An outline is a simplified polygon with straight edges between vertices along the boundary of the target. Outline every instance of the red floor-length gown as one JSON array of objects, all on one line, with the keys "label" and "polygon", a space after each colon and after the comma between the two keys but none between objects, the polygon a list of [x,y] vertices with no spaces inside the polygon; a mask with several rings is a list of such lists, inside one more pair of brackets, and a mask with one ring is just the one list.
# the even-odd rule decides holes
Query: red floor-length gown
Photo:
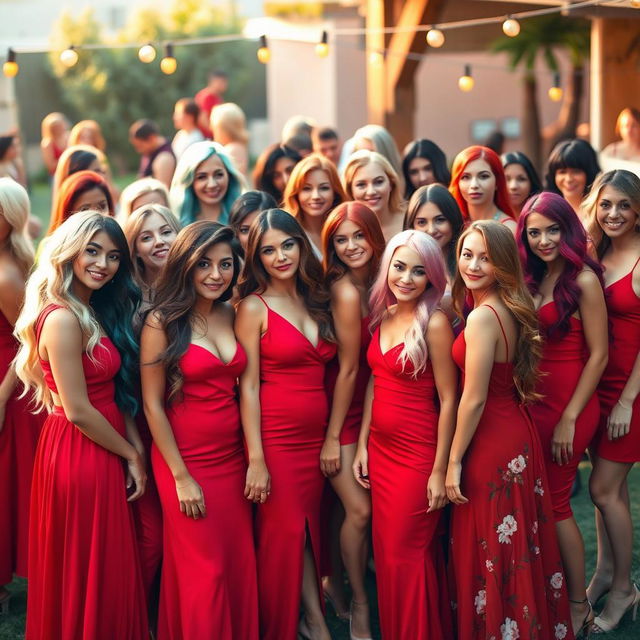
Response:
[{"label": "red floor-length gown", "polygon": [[[324,383],[326,363],[335,355],[336,347],[319,337],[316,347],[295,327],[281,315],[273,311],[260,296],[268,311],[268,326],[260,342],[260,376],[261,434],[266,464],[271,477],[271,493],[266,502],[257,508],[256,534],[260,622],[260,636],[262,640],[296,640],[303,573],[303,553],[305,542],[311,546],[317,571],[319,567],[319,513],[325,479],[320,470],[320,452],[324,441],[328,414],[328,404]],[[322,592],[318,574],[318,590]]]},{"label": "red floor-length gown", "polygon": [[[576,421],[573,445],[573,455],[568,464],[559,465],[551,459],[551,445],[554,431],[576,388],[588,357],[588,349],[580,319],[571,316],[569,332],[561,337],[548,336],[545,340],[543,354],[539,367],[542,374],[536,389],[543,397],[541,401],[536,403],[530,407],[531,416],[540,436],[548,480],[549,491],[554,512],[554,521],[561,521],[573,516],[570,503],[571,491],[579,463],[585,451],[590,444],[596,432],[599,418],[599,404],[597,394],[593,394]],[[558,319],[557,307],[553,300],[538,309],[538,315],[541,332],[545,335],[548,330]]]},{"label": "red floor-length gown", "polygon": [[[0,428],[0,586],[11,583],[14,573],[23,577],[27,577],[29,509],[33,465],[37,443],[44,420],[44,413],[35,415],[30,412],[29,398],[19,398],[23,386],[18,383],[14,392],[6,405],[4,421]],[[9,366],[16,354],[17,342],[12,334],[13,328],[0,311],[0,382],[4,379]]]},{"label": "red floor-length gown", "polygon": [[[127,502],[124,467],[121,458],[91,440],[67,419],[61,407],[56,407],[45,421],[36,454],[31,499],[31,516],[29,536],[29,585],[26,640],[146,640],[149,635],[141,572],[138,559],[132,512]],[[120,355],[108,337],[103,337],[93,351],[95,362],[83,353],[82,362],[89,401],[121,435],[126,436],[124,419],[114,400],[114,378],[120,367]],[[46,384],[56,394],[57,390],[48,362],[41,360]],[[41,313],[37,328],[38,337],[47,315],[57,307],[51,304]]]},{"label": "red floor-length gown", "polygon": [[373,541],[381,632],[384,640],[407,638],[438,640],[448,640],[451,634],[450,613],[444,555],[440,532],[442,509],[428,514],[427,484],[435,461],[439,413],[436,403],[437,392],[431,364],[416,378],[412,378],[412,366],[409,362],[403,371],[399,359],[404,343],[394,346],[383,354],[380,347],[380,328],[374,332],[368,352],[368,361],[374,377],[374,394],[368,446],[369,470],[371,486]]},{"label": "red floor-length gown", "polygon": [[195,520],[180,512],[175,480],[155,443],[152,448],[152,463],[163,511],[164,547],[159,610],[158,640],[214,639],[219,640],[258,640],[258,607],[251,503],[244,497],[246,467],[239,410],[235,392],[238,378],[246,366],[246,354],[238,343],[233,359],[225,364],[208,349],[192,343],[179,361],[184,380],[181,399],[167,406],[166,412],[180,453],[189,472],[202,489],[207,512],[206,517]]},{"label": "red floor-length gown", "polygon": [[640,394],[634,401],[629,434],[610,442],[607,436],[607,421],[629,378],[640,350],[640,301],[633,288],[633,272],[637,267],[640,258],[628,274],[605,288],[605,300],[607,305],[611,338],[608,363],[598,386],[601,413],[596,452],[598,456],[611,461],[623,463],[632,463],[640,461]]},{"label": "red floor-length gown", "polygon": [[[451,530],[451,560],[455,585],[454,606],[456,612],[458,637],[465,640],[532,638],[549,640],[573,638],[568,602],[539,437],[526,409],[519,403],[513,381],[513,363],[495,361],[490,378],[486,403],[474,436],[463,460],[461,492],[470,502],[453,507]],[[466,345],[463,331],[454,343],[452,356],[464,374]],[[506,336],[501,330],[509,352]]]}]

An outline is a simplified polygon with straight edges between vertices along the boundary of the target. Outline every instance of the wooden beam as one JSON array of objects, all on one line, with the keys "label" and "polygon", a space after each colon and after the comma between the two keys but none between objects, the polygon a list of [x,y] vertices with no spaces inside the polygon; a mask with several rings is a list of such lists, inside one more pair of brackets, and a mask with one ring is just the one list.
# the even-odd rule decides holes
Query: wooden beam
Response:
[{"label": "wooden beam", "polygon": [[368,118],[368,123],[385,125],[385,115],[387,111],[385,74],[386,68],[386,58],[382,53],[385,49],[385,36],[382,30],[385,26],[385,0],[367,0],[367,10],[366,25],[368,30],[375,30],[372,32],[368,31],[366,35],[366,52]]}]

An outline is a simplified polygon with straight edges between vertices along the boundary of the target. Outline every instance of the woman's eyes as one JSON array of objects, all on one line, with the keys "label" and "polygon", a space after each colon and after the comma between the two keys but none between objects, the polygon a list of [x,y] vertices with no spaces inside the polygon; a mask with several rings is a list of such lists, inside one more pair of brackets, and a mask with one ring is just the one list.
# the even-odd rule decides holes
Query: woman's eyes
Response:
[{"label": "woman's eyes", "polygon": [[294,247],[295,243],[292,241],[286,241],[282,246],[284,250],[290,250]]},{"label": "woman's eyes", "polygon": [[239,229],[239,233],[243,235],[245,235],[249,233],[249,226],[241,226]]},{"label": "woman's eyes", "polygon": [[220,268],[223,270],[228,270],[233,268],[233,263],[229,261],[228,261],[221,263]]},{"label": "woman's eyes", "polygon": [[118,254],[111,254],[108,259],[111,261],[118,262],[120,261],[120,255]]},{"label": "woman's eyes", "polygon": [[198,268],[203,269],[205,269],[209,267],[209,262],[205,260],[202,260],[197,263]]}]

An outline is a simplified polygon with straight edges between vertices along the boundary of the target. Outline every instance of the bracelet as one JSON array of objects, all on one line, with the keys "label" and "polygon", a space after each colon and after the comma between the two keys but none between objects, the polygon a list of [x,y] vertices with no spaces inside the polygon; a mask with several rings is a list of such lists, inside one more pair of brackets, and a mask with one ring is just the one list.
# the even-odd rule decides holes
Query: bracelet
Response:
[{"label": "bracelet", "polygon": [[618,404],[624,409],[627,410],[632,410],[632,407],[630,406],[626,406],[620,401],[622,400],[618,400],[617,403]]}]

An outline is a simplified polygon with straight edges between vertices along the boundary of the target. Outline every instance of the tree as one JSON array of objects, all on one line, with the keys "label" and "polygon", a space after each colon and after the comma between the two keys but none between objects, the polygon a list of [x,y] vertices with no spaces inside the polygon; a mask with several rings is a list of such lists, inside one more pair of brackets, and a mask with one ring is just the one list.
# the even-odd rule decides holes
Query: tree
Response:
[{"label": "tree", "polygon": [[[505,53],[509,56],[511,69],[515,71],[521,66],[524,70],[523,112],[522,125],[523,149],[537,167],[541,168],[543,153],[543,137],[553,145],[557,140],[574,137],[579,117],[580,100],[583,92],[584,76],[584,63],[589,54],[590,32],[588,20],[552,14],[529,19],[523,21],[520,34],[514,38],[504,36],[495,41],[492,46],[492,50],[497,53]],[[541,129],[537,93],[537,81],[535,73],[535,64],[538,56],[542,55],[550,72],[558,72],[559,68],[556,53],[559,49],[568,52],[571,68],[563,96],[563,103],[557,120],[545,130],[544,135]]]}]

